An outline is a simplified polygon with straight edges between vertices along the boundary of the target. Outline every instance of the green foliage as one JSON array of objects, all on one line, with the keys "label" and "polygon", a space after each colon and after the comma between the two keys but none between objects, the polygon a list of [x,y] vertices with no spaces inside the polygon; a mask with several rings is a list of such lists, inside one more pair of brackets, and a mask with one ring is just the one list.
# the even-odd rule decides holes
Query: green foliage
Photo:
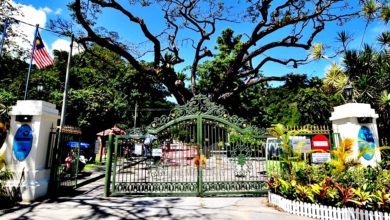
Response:
[{"label": "green foliage", "polygon": [[[381,115],[386,115],[390,112],[388,91],[389,92],[390,75],[388,74],[390,71],[389,46],[389,39],[390,39],[388,31],[385,31],[377,37],[379,47],[366,45],[362,45],[362,49],[358,50],[348,50],[346,47],[343,62],[339,64],[334,63],[326,74],[324,81],[324,90],[327,95],[340,96],[344,96],[344,89],[348,81],[351,82],[353,89],[353,100],[359,103],[366,103],[371,105]],[[368,20],[373,19],[380,8],[385,13],[388,9],[388,5],[381,5],[374,1],[367,1],[365,7],[365,11]],[[380,118],[378,121],[382,127],[379,131],[379,136],[382,138],[390,138],[389,133],[385,131],[389,130],[390,126],[387,122],[389,120]],[[387,22],[387,18],[383,19]],[[346,100],[346,96],[342,99]]]},{"label": "green foliage", "polygon": [[[148,125],[153,118],[162,115],[165,111],[149,111],[156,108],[169,110],[172,106],[165,98],[168,92],[153,76],[138,72],[118,55],[93,44],[88,50],[73,56],[70,72],[66,116],[66,124],[81,127],[85,141],[93,141],[97,132],[111,127],[115,124],[126,125],[121,128],[126,129],[134,126],[134,105],[138,103],[138,109],[137,126]],[[66,66],[68,53],[63,51],[54,51],[55,65],[51,68],[40,70],[33,68],[29,88],[28,99],[38,99],[39,95],[35,89],[38,82],[42,82],[44,89],[41,99],[56,104],[58,110],[62,106]],[[0,79],[0,102],[9,106],[14,105],[17,99],[23,99],[24,91],[24,78],[28,65],[23,61],[5,54],[0,61],[2,72]],[[147,112],[141,109],[148,109]],[[143,65],[148,66],[145,62]]]},{"label": "green foliage", "polygon": [[[244,118],[260,127],[268,127],[272,124],[280,123],[287,125],[324,124],[328,123],[328,118],[331,110],[330,106],[334,103],[331,96],[325,96],[320,88],[322,84],[321,80],[315,77],[309,80],[306,75],[294,74],[289,74],[285,84],[277,87],[272,87],[264,83],[248,88],[240,94],[230,97],[229,102],[225,102],[218,100],[230,112]],[[215,91],[221,81],[226,81],[225,74],[228,70],[237,54],[237,50],[242,46],[241,39],[242,35],[234,35],[234,31],[230,29],[226,29],[222,33],[220,37],[218,37],[216,49],[218,50],[214,60],[205,62],[199,65],[197,89],[204,94],[222,93],[226,91]],[[244,82],[238,78],[233,78],[228,80],[226,89],[237,87]],[[320,114],[316,114],[317,110],[321,110]],[[314,88],[311,90],[305,90],[310,88]],[[238,103],[233,105],[230,103]]]},{"label": "green foliage", "polygon": [[377,191],[383,189],[387,191],[390,191],[390,170],[381,170],[378,172],[376,172],[376,175],[372,177],[374,181],[372,185],[373,185],[373,189]]},{"label": "green foliage", "polygon": [[263,141],[261,139],[257,138],[255,138],[259,135],[254,132],[256,131],[249,131],[242,133],[238,132],[234,129],[229,128],[229,139],[231,143],[244,143],[254,145],[259,145],[263,144]]},{"label": "green foliage", "polygon": [[324,94],[319,88],[307,88],[299,90],[297,97],[297,108],[300,114],[299,121],[300,124],[321,125],[325,124],[329,120],[332,109],[331,103],[329,97]]},{"label": "green foliage", "polygon": [[390,207],[390,193],[384,189],[380,190],[378,190],[373,194],[372,198],[372,202],[375,207],[377,207],[378,210],[383,211],[388,211]]},{"label": "green foliage", "polygon": [[[339,207],[355,207],[365,209],[390,212],[390,171],[379,166],[374,168],[369,166],[367,167],[362,166],[358,161],[350,157],[352,152],[350,147],[354,144],[352,139],[346,139],[341,142],[338,149],[333,151],[332,161],[318,165],[300,165],[294,164],[295,169],[293,169],[294,173],[293,178],[276,176],[271,176],[268,182],[269,189],[273,192],[290,199]],[[387,149],[385,146],[379,149]]]},{"label": "green foliage", "polygon": [[297,200],[300,201],[305,202],[309,202],[314,203],[315,201],[313,192],[309,186],[305,185],[297,185],[296,188]]},{"label": "green foliage", "polygon": [[287,197],[291,197],[293,196],[295,192],[296,182],[295,180],[290,181],[286,181],[280,178],[277,180],[281,183],[280,184],[278,191],[279,190],[281,195]]},{"label": "green foliage", "polygon": [[4,203],[2,202],[7,202],[10,200],[9,196],[5,187],[5,182],[12,179],[14,175],[15,174],[4,166],[6,165],[5,163],[4,154],[0,154],[0,204]]},{"label": "green foliage", "polygon": [[14,94],[10,92],[9,92],[3,88],[0,88],[0,102],[3,106],[4,107],[0,107],[0,114],[5,113],[5,110],[6,106],[10,106],[15,103],[16,103],[16,98]]},{"label": "green foliage", "polygon": [[222,81],[227,81],[229,88],[233,88],[238,85],[244,83],[239,78],[231,79],[227,79],[225,74],[228,70],[232,64],[236,55],[242,44],[241,39],[241,35],[234,36],[234,31],[231,29],[225,29],[217,39],[217,45],[215,48],[220,52],[215,55],[215,59],[211,61],[206,61],[199,65],[198,76],[197,89],[201,92],[199,93],[207,94],[211,93],[214,89],[218,87],[218,83]]},{"label": "green foliage", "polygon": [[352,189],[355,196],[355,204],[356,204],[358,208],[366,209],[370,207],[369,204],[371,202],[372,198],[373,197],[369,191],[367,191],[366,187],[364,187],[368,185],[364,185],[363,187],[355,189]]},{"label": "green foliage", "polygon": [[[303,132],[303,130],[288,130],[281,124],[277,124],[267,129],[267,132],[278,139],[278,143],[282,148],[282,152],[278,157],[281,163],[282,167],[282,170],[286,170],[287,174],[289,180],[292,180],[293,176],[293,162],[300,161],[301,161],[301,152],[294,150],[294,149],[290,143],[290,137],[295,136]],[[305,131],[306,133],[310,133],[309,131]]]},{"label": "green foliage", "polygon": [[309,80],[303,75],[294,74],[289,76],[289,78],[285,84],[278,87],[270,87],[266,85],[260,85],[244,91],[238,99],[234,102],[242,105],[235,105],[228,107],[231,111],[253,123],[251,124],[257,124],[262,127],[268,127],[274,124],[280,123],[289,126],[293,126],[311,124],[315,124],[320,125],[329,124],[329,118],[331,110],[331,106],[337,105],[340,101],[337,95],[325,95],[322,88],[322,80],[315,77]]}]

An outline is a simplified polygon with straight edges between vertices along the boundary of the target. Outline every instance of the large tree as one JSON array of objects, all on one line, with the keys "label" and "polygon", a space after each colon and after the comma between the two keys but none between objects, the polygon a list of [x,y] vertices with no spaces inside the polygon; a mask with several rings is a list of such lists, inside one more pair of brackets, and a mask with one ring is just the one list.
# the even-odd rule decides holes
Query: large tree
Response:
[{"label": "large tree", "polygon": [[[291,53],[282,57],[273,56],[271,51],[286,48],[295,48],[299,50],[308,50],[312,47],[315,37],[324,30],[327,23],[334,22],[343,22],[347,19],[359,14],[359,9],[345,0],[318,0],[314,1],[294,0],[279,1],[263,0],[231,1],[232,5],[228,5],[226,1],[200,0],[134,0],[128,1],[106,0],[74,0],[69,6],[77,23],[82,27],[82,31],[77,32],[77,41],[86,46],[93,42],[118,54],[129,62],[136,70],[152,76],[161,81],[174,96],[180,104],[185,102],[198,92],[197,88],[198,67],[206,59],[212,59],[213,53],[207,46],[217,32],[218,25],[226,25],[240,23],[252,28],[249,32],[243,34],[237,47],[233,58],[222,74],[221,79],[210,92],[210,96],[214,101],[221,102],[226,101],[245,90],[260,83],[275,80],[285,80],[286,76],[273,73],[261,73],[264,66],[270,62],[296,67],[301,64],[307,62],[308,58],[304,53]],[[104,13],[116,13],[122,14],[123,29],[129,29],[133,33],[140,33],[144,37],[140,41],[147,42],[150,47],[142,51],[133,44],[123,41],[117,33],[99,26],[99,19]],[[178,71],[174,66],[182,62],[190,63],[189,73],[191,80],[191,86],[187,87],[182,83],[177,83],[178,77]],[[159,7],[157,15],[153,10],[154,16],[161,14],[161,19],[154,22],[161,22],[161,30],[146,22],[144,18],[138,16],[140,10],[146,10],[141,14],[148,15],[147,9],[154,10]],[[54,21],[51,27],[61,29],[66,33],[76,28],[70,23],[63,21]],[[148,53],[152,53],[151,65],[144,65],[140,56]],[[183,54],[184,49],[179,46],[190,44],[193,50],[191,56]],[[231,81],[241,81],[242,83],[232,84]]]},{"label": "large tree", "polygon": [[[28,49],[24,48],[20,45],[21,41],[25,42],[29,42],[31,40],[26,39],[26,35],[21,31],[19,26],[14,24],[19,24],[20,22],[14,18],[18,16],[23,16],[23,12],[21,10],[20,5],[15,4],[12,0],[0,0],[0,40],[1,42],[3,34],[6,21],[8,24],[7,26],[5,43],[3,49],[3,55],[6,51],[14,57],[17,57],[22,59],[26,59],[26,57],[29,53],[28,54]],[[1,71],[2,67],[0,65],[0,73],[4,71]],[[15,41],[16,38],[20,41]]]},{"label": "large tree", "polygon": [[[118,55],[104,48],[95,45],[80,54],[73,55],[69,81],[70,89],[67,101],[66,124],[82,127],[84,137],[93,141],[97,132],[111,127],[116,124],[123,129],[133,128],[134,122],[134,105],[138,102],[138,116],[136,126],[148,125],[153,118],[170,111],[172,104],[164,100],[168,94],[165,88],[150,75],[146,75],[137,71]],[[68,52],[54,50],[55,63],[53,67],[41,70],[34,68],[31,75],[28,99],[41,99],[56,104],[57,108],[61,108],[63,97],[65,74]],[[6,52],[0,61],[2,73],[0,79],[0,114],[5,111],[5,107],[14,105],[18,98],[23,97],[24,91],[25,71],[29,64],[17,58],[13,58]],[[40,94],[35,87],[41,82],[45,90]]]}]

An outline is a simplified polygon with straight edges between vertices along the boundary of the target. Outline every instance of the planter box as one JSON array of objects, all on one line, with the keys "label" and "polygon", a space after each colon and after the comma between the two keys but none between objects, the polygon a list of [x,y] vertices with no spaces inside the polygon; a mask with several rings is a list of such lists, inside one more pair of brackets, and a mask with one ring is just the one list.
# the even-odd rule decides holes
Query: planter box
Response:
[{"label": "planter box", "polygon": [[382,212],[376,211],[371,211],[359,209],[349,208],[339,208],[328,206],[316,204],[293,201],[286,199],[279,195],[274,194],[269,191],[268,198],[270,203],[280,208],[289,213],[297,215],[309,217],[317,219],[330,220],[390,220],[390,214]]}]

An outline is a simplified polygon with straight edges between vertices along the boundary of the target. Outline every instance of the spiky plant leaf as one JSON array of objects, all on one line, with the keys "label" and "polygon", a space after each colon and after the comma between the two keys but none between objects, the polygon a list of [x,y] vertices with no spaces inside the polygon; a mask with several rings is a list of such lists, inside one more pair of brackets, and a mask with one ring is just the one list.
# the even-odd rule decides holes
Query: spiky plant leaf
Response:
[{"label": "spiky plant leaf", "polygon": [[386,25],[389,22],[390,18],[390,5],[387,5],[381,8],[380,16],[380,18]]}]

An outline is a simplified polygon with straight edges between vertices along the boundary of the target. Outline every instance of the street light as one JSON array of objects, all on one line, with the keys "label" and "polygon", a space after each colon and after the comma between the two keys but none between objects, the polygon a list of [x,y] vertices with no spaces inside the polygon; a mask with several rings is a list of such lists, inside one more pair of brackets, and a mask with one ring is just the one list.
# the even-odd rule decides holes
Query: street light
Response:
[{"label": "street light", "polygon": [[38,98],[42,100],[43,90],[44,92],[44,87],[42,82],[38,82],[37,87]]},{"label": "street light", "polygon": [[345,89],[344,89],[347,100],[348,103],[352,103],[352,98],[353,88],[350,82],[351,81],[348,81],[346,86]]}]

